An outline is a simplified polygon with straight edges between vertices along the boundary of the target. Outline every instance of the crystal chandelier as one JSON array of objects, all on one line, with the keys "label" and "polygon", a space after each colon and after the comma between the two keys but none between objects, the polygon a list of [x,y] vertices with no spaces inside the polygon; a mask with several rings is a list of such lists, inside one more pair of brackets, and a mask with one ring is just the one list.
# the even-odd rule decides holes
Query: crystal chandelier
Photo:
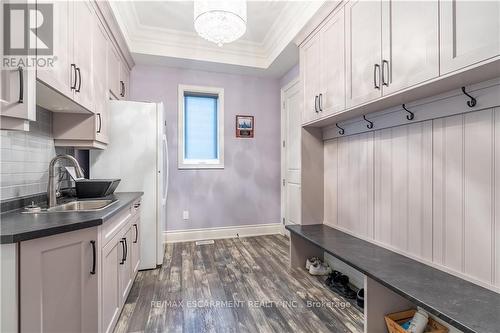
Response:
[{"label": "crystal chandelier", "polygon": [[207,0],[205,1],[194,1],[194,25],[195,29],[200,36],[220,46],[234,41],[241,37],[246,32],[247,14],[247,6],[246,1],[238,0],[217,1],[215,0]]}]

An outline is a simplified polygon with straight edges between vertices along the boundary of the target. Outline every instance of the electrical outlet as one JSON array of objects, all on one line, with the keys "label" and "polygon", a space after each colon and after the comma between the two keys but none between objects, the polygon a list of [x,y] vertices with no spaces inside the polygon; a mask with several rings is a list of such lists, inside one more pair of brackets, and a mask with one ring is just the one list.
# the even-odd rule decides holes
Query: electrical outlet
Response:
[{"label": "electrical outlet", "polygon": [[190,220],[189,219],[189,211],[185,210],[184,209],[182,216],[184,221]]}]

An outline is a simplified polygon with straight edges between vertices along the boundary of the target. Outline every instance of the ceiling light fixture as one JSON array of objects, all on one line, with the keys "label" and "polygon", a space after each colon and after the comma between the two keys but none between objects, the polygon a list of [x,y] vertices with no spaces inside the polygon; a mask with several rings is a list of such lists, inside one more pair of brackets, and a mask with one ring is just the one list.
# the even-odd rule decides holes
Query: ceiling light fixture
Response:
[{"label": "ceiling light fixture", "polygon": [[205,1],[194,1],[194,25],[195,29],[200,36],[220,46],[234,41],[241,37],[246,32],[247,14],[247,6],[246,1],[238,0],[217,1],[213,0],[207,0]]}]

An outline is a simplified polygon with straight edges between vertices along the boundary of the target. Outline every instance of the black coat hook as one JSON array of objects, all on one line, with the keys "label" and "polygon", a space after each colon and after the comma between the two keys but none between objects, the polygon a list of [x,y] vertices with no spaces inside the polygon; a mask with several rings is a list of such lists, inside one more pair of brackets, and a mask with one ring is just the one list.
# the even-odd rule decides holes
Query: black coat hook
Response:
[{"label": "black coat hook", "polygon": [[465,87],[463,87],[461,88],[463,93],[470,98],[470,101],[467,101],[467,105],[472,108],[472,107],[476,106],[477,102],[477,100],[472,96],[466,92]]},{"label": "black coat hook", "polygon": [[368,129],[373,129],[374,125],[372,121],[368,120],[365,115],[363,115],[363,119],[367,122],[369,123],[366,125]]},{"label": "black coat hook", "polygon": [[341,135],[344,135],[345,134],[345,130],[336,123],[336,125],[335,123],[336,127],[340,130],[339,131],[338,133]]},{"label": "black coat hook", "polygon": [[406,108],[405,104],[402,104],[402,108],[407,112],[408,112],[408,116],[407,114],[406,118],[411,121],[412,120],[414,119],[414,113],[409,110]]}]

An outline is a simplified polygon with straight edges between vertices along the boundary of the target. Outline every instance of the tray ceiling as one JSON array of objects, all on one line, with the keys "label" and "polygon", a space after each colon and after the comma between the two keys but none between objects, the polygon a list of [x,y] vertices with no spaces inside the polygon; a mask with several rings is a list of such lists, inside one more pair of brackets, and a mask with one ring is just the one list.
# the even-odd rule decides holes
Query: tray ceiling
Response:
[{"label": "tray ceiling", "polygon": [[[205,69],[209,63],[214,63],[219,70],[223,64],[231,65],[227,68],[249,67],[245,71],[254,68],[260,73],[272,66],[276,69],[271,71],[273,76],[281,74],[286,68],[285,64],[298,63],[298,52],[290,52],[290,44],[293,39],[325,1],[248,1],[248,20],[246,33],[237,41],[220,47],[199,37],[193,27],[193,1],[112,1],[111,6],[132,54],[138,63],[143,63],[146,59],[162,57],[173,58],[167,62],[185,63],[189,59],[190,68],[196,68],[196,61],[202,62]],[[275,65],[276,61],[285,63]]]}]

